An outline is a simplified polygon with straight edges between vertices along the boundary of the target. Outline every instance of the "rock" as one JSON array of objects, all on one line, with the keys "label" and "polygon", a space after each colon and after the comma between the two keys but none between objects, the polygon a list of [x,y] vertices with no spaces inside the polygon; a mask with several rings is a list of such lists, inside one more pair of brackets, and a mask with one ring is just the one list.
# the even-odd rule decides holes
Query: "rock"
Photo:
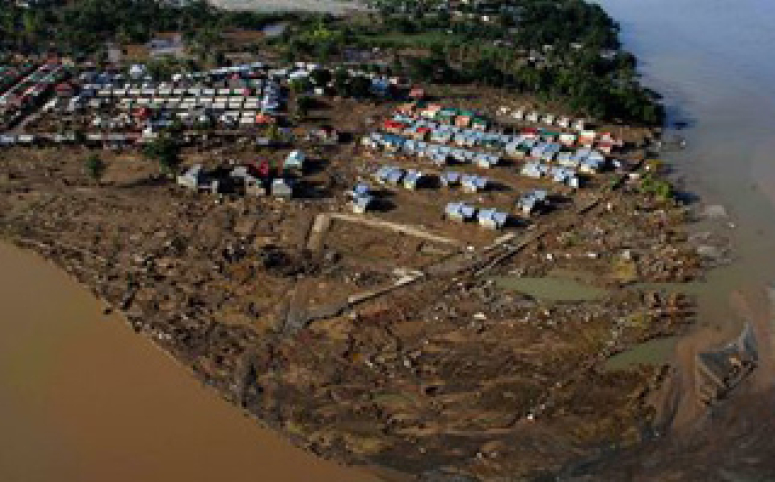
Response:
[{"label": "rock", "polygon": [[702,212],[702,216],[708,218],[725,218],[729,216],[724,206],[720,205],[709,205],[704,208]]},{"label": "rock", "polygon": [[725,254],[723,249],[714,246],[708,245],[699,245],[696,250],[698,255],[705,258],[716,260],[723,258]]}]

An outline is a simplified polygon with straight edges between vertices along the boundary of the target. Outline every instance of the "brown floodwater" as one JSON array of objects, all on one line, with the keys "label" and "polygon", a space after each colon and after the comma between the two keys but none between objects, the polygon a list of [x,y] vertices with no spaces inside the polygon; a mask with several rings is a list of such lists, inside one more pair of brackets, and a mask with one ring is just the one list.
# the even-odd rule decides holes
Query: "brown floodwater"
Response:
[{"label": "brown floodwater", "polygon": [[596,0],[621,24],[624,43],[639,59],[645,82],[665,96],[669,122],[684,121],[689,126],[679,132],[688,142],[687,150],[666,155],[679,177],[684,178],[686,189],[699,195],[702,203],[723,205],[729,214],[728,219],[696,228],[716,231],[732,240],[735,259],[733,264],[710,272],[699,293],[701,321],[719,328],[739,329],[742,320],[730,304],[731,293],[738,292],[751,297],[762,295],[766,286],[775,278],[775,133],[775,64],[770,49],[775,41],[775,3],[770,0],[747,0],[736,2],[721,0]]},{"label": "brown floodwater", "polygon": [[119,316],[103,316],[101,304],[64,273],[35,255],[0,243],[0,439],[0,482],[100,482],[255,481],[288,482],[374,482],[378,478],[362,470],[338,466],[294,447],[274,433],[261,427],[205,387],[148,341],[130,330]]}]

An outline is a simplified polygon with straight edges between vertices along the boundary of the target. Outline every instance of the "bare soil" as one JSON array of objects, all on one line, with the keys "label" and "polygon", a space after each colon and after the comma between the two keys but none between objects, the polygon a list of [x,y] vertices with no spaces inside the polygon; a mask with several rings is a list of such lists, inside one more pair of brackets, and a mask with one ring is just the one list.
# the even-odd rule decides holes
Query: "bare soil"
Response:
[{"label": "bare soil", "polygon": [[[646,366],[616,371],[604,370],[605,359],[646,340],[683,332],[692,319],[694,305],[687,296],[619,289],[632,281],[682,281],[695,278],[703,267],[684,231],[684,208],[640,194],[633,184],[614,191],[607,188],[618,173],[601,174],[579,193],[556,192],[567,199],[558,209],[513,231],[513,241],[485,250],[502,234],[440,218],[443,203],[459,195],[440,190],[386,189],[395,208],[367,215],[372,219],[400,224],[459,241],[458,248],[371,226],[334,220],[316,252],[306,249],[315,216],[347,210],[346,191],[379,163],[413,164],[411,159],[383,159],[347,143],[338,146],[302,146],[320,166],[306,174],[304,195],[291,201],[192,194],[172,185],[135,151],[100,151],[109,168],[100,185],[89,179],[82,168],[89,150],[76,147],[2,150],[0,156],[0,226],[4,236],[53,260],[127,318],[134,328],[160,345],[226,397],[314,452],[343,461],[383,465],[412,475],[457,474],[475,478],[529,477],[556,472],[579,458],[590,457],[606,447],[633,445],[644,439],[657,411],[651,400],[667,375],[663,367]],[[561,269],[587,272],[595,284],[612,289],[609,297],[589,302],[549,303],[497,288],[492,277],[508,275],[542,276]],[[357,135],[366,130],[365,118],[379,119],[389,107],[335,100],[306,126],[325,121]],[[186,148],[184,164],[283,158],[287,150],[270,151],[234,144],[212,149]],[[486,172],[510,188],[470,197],[475,202],[507,208],[518,192],[538,185],[520,178],[512,164]],[[389,286],[401,277],[395,269],[420,270],[422,279],[305,324],[305,316],[365,291]]]}]

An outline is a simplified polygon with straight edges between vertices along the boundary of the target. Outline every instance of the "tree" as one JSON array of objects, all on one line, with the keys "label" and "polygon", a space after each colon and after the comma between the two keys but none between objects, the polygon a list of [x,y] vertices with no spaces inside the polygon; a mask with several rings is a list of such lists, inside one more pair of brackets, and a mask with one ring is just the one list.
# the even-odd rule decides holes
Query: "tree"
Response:
[{"label": "tree", "polygon": [[300,77],[302,78],[293,79],[289,85],[291,90],[294,94],[299,95],[303,94],[309,91],[312,87],[311,83],[308,78]]},{"label": "tree", "polygon": [[281,136],[280,133],[278,126],[275,124],[271,124],[271,125],[267,127],[266,134],[266,136],[271,140],[269,141],[275,142],[279,141]]},{"label": "tree", "polygon": [[311,97],[307,96],[301,96],[296,99],[296,112],[299,117],[302,118],[306,117],[308,115],[309,111],[315,103],[315,102]]},{"label": "tree", "polygon": [[327,86],[331,81],[333,77],[329,69],[322,68],[313,70],[310,74],[310,77],[314,83],[318,86]]},{"label": "tree", "polygon": [[26,10],[22,17],[22,23],[23,31],[25,36],[30,39],[34,38],[35,34],[39,29],[39,21],[38,17],[33,10]]},{"label": "tree", "polygon": [[84,162],[84,167],[88,175],[95,181],[99,184],[102,177],[103,176],[107,166],[97,154],[91,154]]},{"label": "tree", "polygon": [[654,195],[663,200],[667,200],[673,197],[673,189],[671,184],[667,180],[655,177],[652,173],[642,177],[640,189],[642,193]]},{"label": "tree", "polygon": [[179,145],[168,135],[162,135],[144,147],[143,152],[144,156],[148,159],[158,162],[162,175],[170,175],[175,171],[180,162],[179,155]]},{"label": "tree", "polygon": [[172,121],[168,129],[171,133],[180,134],[178,133],[184,132],[183,131],[185,127],[182,122],[180,118],[176,117],[172,120]]},{"label": "tree", "polygon": [[673,190],[671,184],[665,180],[661,180],[656,183],[655,190],[655,194],[661,199],[665,200],[669,199],[673,197]]},{"label": "tree", "polygon": [[368,97],[370,94],[371,85],[371,81],[367,77],[361,76],[357,76],[352,78],[350,82],[350,92],[352,96],[360,98]]},{"label": "tree", "polygon": [[349,79],[349,73],[345,68],[341,67],[334,72],[334,87],[340,95],[346,95],[348,91]]}]

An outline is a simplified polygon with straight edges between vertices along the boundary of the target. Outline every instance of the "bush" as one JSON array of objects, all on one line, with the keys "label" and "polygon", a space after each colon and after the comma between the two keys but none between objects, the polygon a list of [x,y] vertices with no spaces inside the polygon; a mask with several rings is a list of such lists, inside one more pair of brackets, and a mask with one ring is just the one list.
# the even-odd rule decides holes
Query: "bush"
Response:
[{"label": "bush", "polygon": [[99,182],[104,174],[107,167],[106,165],[98,155],[92,153],[84,162],[84,167],[87,173],[94,181]]}]

